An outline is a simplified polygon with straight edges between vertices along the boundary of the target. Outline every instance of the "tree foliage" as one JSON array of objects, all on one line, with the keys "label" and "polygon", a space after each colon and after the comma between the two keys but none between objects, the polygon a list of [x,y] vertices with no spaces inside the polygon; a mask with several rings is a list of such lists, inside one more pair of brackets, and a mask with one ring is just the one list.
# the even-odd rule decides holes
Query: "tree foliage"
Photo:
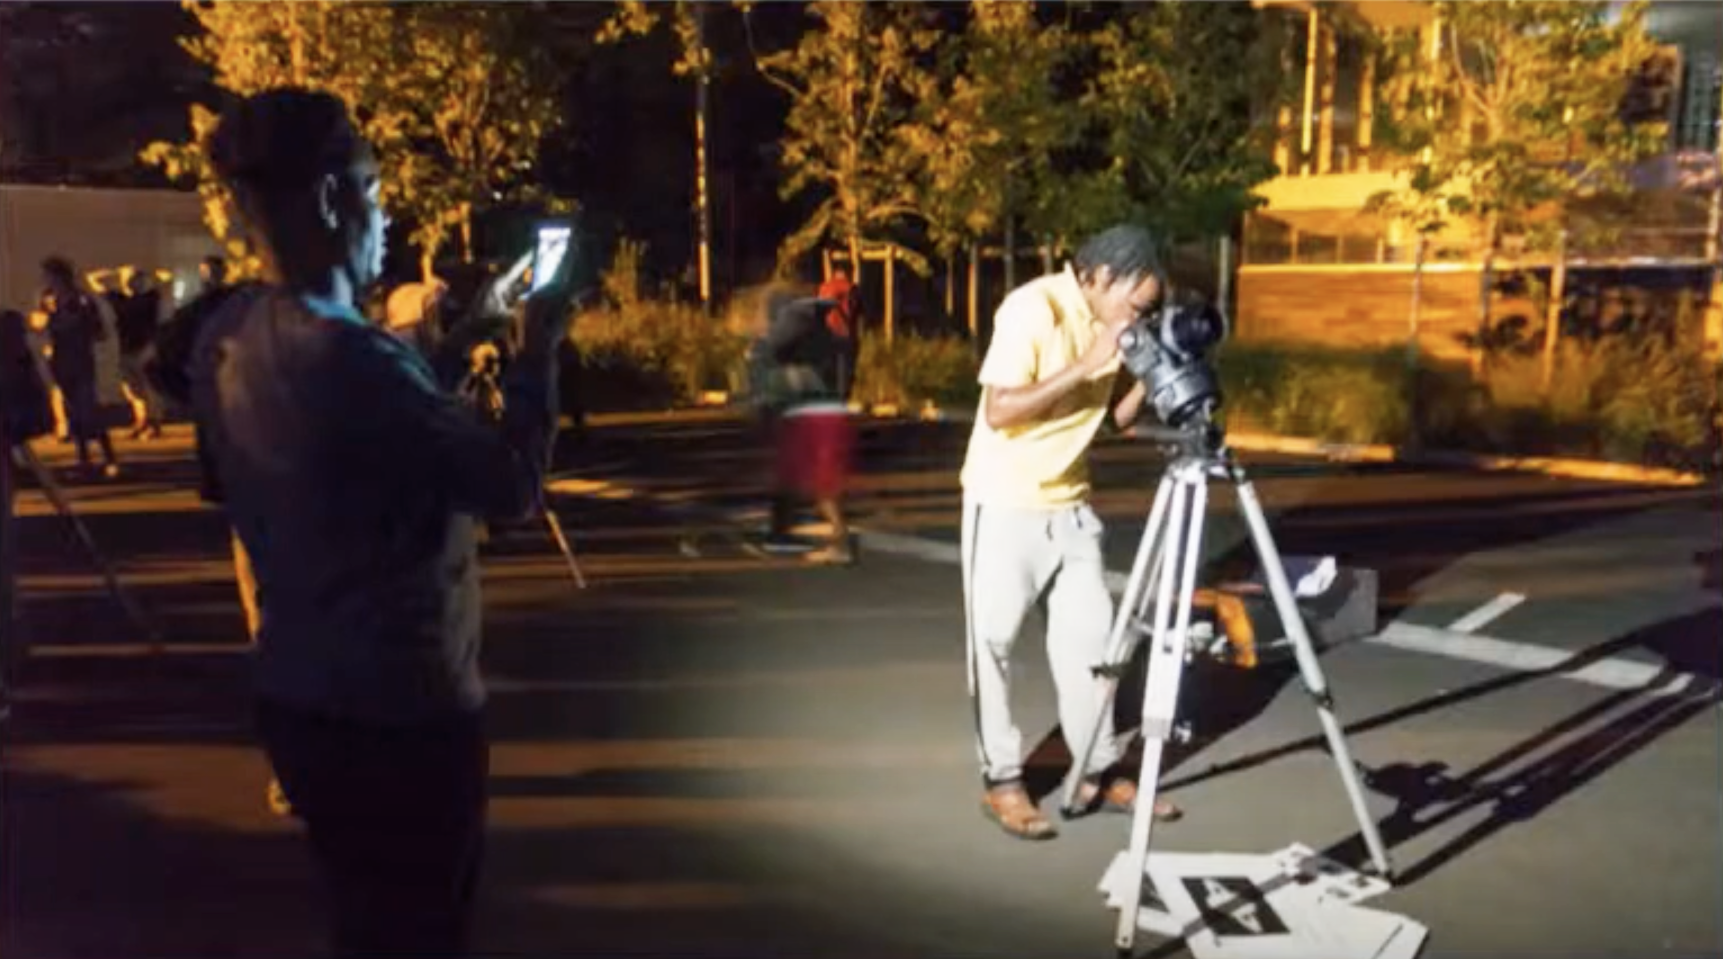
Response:
[{"label": "tree foliage", "polygon": [[971,0],[966,32],[941,50],[938,96],[921,98],[912,120],[904,126],[905,145],[919,160],[917,207],[937,251],[948,254],[961,244],[1012,228],[1020,219],[1033,233],[1048,233],[1061,219],[1052,189],[1055,157],[1074,143],[1079,123],[1058,87],[1062,69],[1072,52],[1074,38],[1063,25],[1039,23],[1035,4],[1006,0]]},{"label": "tree foliage", "polygon": [[[793,49],[755,55],[761,73],[791,97],[779,159],[784,175],[779,194],[787,200],[814,191],[820,199],[808,219],[780,248],[780,270],[828,238],[846,245],[856,264],[865,246],[893,242],[891,230],[917,214],[916,184],[920,155],[904,132],[919,103],[938,92],[932,57],[940,35],[928,22],[932,13],[924,4],[891,2],[809,4],[808,13],[815,22]],[[921,256],[900,247],[909,266],[925,274],[929,268]]]},{"label": "tree foliage", "polygon": [[679,55],[672,68],[673,75],[680,77],[709,77],[713,71],[714,61],[710,47],[705,43],[696,2],[679,2],[672,4],[649,4],[641,0],[618,0],[617,9],[601,28],[597,37],[600,43],[616,43],[628,37],[645,36],[667,19],[677,39]]},{"label": "tree foliage", "polygon": [[1382,52],[1388,109],[1379,113],[1378,141],[1398,157],[1406,186],[1375,198],[1376,208],[1406,219],[1415,229],[1430,233],[1458,220],[1473,227],[1481,256],[1494,255],[1504,235],[1521,235],[1533,246],[1547,244],[1560,227],[1560,218],[1541,215],[1581,197],[1611,194],[1625,187],[1627,167],[1661,149],[1667,125],[1657,121],[1634,123],[1622,108],[1631,80],[1657,49],[1646,29],[1644,0],[1623,5],[1613,18],[1606,2],[1442,2],[1432,4],[1439,25],[1440,53],[1432,59],[1419,36],[1409,33],[1392,38]]},{"label": "tree foliage", "polygon": [[563,121],[556,70],[538,51],[519,12],[505,5],[450,2],[398,4],[396,27],[413,70],[386,75],[382,83],[382,99],[400,103],[414,124],[407,131],[408,149],[402,160],[404,178],[415,189],[408,203],[419,226],[414,238],[428,260],[451,228],[459,232],[465,259],[474,257],[471,229],[474,209],[493,202],[531,200],[558,207],[538,189],[531,176],[542,140]]},{"label": "tree foliage", "polygon": [[[558,123],[562,114],[543,65],[533,59],[521,33],[520,11],[500,6],[434,3],[395,4],[309,0],[287,4],[205,4],[185,0],[201,31],[181,41],[190,56],[210,67],[218,87],[240,97],[285,84],[327,91],[345,100],[379,154],[385,203],[395,217],[415,224],[413,238],[427,266],[452,230],[459,230],[470,258],[470,216],[476,204],[531,193],[528,174],[542,136]],[[203,147],[219,116],[206,105],[193,105],[190,118],[191,138],[182,143],[154,142],[140,156],[173,178],[195,181],[204,199],[207,225],[244,264],[246,248],[231,224],[226,198],[207,161]]]},{"label": "tree foliage", "polygon": [[1275,113],[1291,94],[1290,78],[1279,62],[1285,40],[1279,19],[1245,4],[1176,2],[1127,5],[1120,15],[1085,36],[1089,81],[1078,102],[1086,124],[1087,149],[1081,163],[1054,189],[1054,225],[1064,237],[1079,236],[1127,219],[1151,227],[1165,243],[1213,236],[1229,231],[1239,215],[1259,204],[1252,189],[1276,174],[1272,159]]}]

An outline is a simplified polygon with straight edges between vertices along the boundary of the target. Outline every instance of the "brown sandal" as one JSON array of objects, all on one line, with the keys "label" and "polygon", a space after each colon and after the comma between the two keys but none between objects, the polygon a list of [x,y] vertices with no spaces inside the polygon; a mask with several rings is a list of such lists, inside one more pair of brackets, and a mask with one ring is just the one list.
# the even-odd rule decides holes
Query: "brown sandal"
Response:
[{"label": "brown sandal", "polygon": [[983,796],[982,807],[985,814],[1003,828],[1010,836],[1029,841],[1040,841],[1054,838],[1058,834],[1053,825],[1030,799],[1022,784],[1013,782],[990,786]]},{"label": "brown sandal", "polygon": [[[1126,814],[1134,813],[1138,792],[1136,784],[1127,777],[1119,776],[1106,781],[1104,787],[1100,778],[1086,778],[1078,791],[1077,817],[1099,811]],[[1154,806],[1153,817],[1156,822],[1171,822],[1182,818],[1182,810],[1167,800],[1158,798]]]}]

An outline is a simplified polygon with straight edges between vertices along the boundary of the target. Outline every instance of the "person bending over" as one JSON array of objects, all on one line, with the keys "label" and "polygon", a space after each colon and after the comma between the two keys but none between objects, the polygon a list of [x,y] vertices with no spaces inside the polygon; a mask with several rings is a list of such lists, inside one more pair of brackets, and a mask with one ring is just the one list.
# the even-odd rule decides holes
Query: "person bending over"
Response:
[{"label": "person bending over", "polygon": [[[1140,228],[1118,225],[1087,240],[1066,269],[1031,281],[1008,294],[996,313],[993,336],[978,376],[983,391],[962,470],[961,560],[966,614],[968,675],[984,789],[982,809],[1012,835],[1026,839],[1050,839],[1056,831],[1023,786],[1023,738],[1010,710],[1009,661],[1026,613],[1039,602],[1045,602],[1048,652],[1062,727],[1069,742],[1076,731],[1089,729],[1105,702],[1091,668],[1104,660],[1114,605],[1105,582],[1100,519],[1089,503],[1088,451],[1104,420],[1125,429],[1140,415],[1145,393],[1140,382],[1121,394],[1116,390],[1119,334],[1158,300],[1164,283],[1152,236]],[[1123,753],[1108,715],[1078,796],[1083,812],[1134,810],[1136,784],[1115,769]],[[1157,817],[1176,818],[1176,807],[1157,802]]]}]

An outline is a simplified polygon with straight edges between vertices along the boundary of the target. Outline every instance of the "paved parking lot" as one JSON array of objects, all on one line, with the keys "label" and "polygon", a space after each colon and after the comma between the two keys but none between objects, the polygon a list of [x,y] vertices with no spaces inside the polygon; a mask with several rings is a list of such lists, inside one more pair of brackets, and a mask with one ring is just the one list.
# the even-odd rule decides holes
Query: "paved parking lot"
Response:
[{"label": "paved parking lot", "polygon": [[[485,945],[497,955],[683,955],[1028,956],[1110,954],[1112,921],[1095,883],[1126,837],[1122,818],[1085,819],[1048,844],[1017,844],[979,816],[964,678],[957,570],[937,557],[955,529],[954,473],[962,437],[940,426],[871,427],[858,512],[870,528],[929,544],[921,556],[871,549],[852,570],[755,562],[724,546],[735,530],[724,519],[752,506],[753,457],[733,424],[681,420],[602,429],[566,463],[588,486],[557,499],[593,587],[579,592],[538,528],[512,530],[493,541],[486,581],[494,753],[492,851],[481,920]],[[1285,553],[1331,553],[1383,572],[1385,619],[1432,630],[1431,649],[1362,641],[1322,657],[1399,873],[1399,888],[1377,903],[1431,928],[1426,957],[1711,955],[1723,952],[1723,831],[1719,827],[1717,493],[1637,490],[1516,475],[1479,476],[1265,459],[1251,464]],[[140,456],[122,483],[77,490],[90,528],[169,632],[172,653],[147,656],[51,513],[28,503],[26,609],[36,644],[5,753],[3,953],[9,957],[308,956],[317,942],[315,886],[292,826],[263,810],[264,769],[245,732],[243,657],[221,523],[183,493],[183,457],[166,447]],[[1156,832],[1160,849],[1267,853],[1295,841],[1353,858],[1356,830],[1307,701],[1286,671],[1202,668],[1193,673],[1192,711],[1201,740],[1179,755],[1166,781],[1190,816]],[[1152,454],[1125,443],[1103,449],[1097,473],[1117,567],[1124,568],[1159,472]],[[1034,626],[1020,645],[1019,706],[1026,731],[1052,729],[1051,686]],[[1211,545],[1221,565],[1241,563],[1237,522],[1219,502]],[[1652,685],[1624,689],[1620,669],[1582,674],[1599,663],[1653,666]],[[1049,738],[1033,767],[1056,776],[1063,747]],[[1454,624],[1492,602],[1499,615],[1468,630]],[[694,529],[715,545],[693,558],[679,548]],[[1539,666],[1525,650],[1563,651],[1580,657]]]}]

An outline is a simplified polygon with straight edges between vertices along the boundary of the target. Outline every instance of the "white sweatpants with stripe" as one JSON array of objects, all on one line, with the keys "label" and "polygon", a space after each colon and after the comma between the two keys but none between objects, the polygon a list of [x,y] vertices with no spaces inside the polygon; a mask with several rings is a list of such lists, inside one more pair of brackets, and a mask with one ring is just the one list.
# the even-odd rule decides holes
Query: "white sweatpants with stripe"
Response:
[{"label": "white sweatpants with stripe", "polygon": [[[1023,771],[1023,738],[1010,709],[1010,657],[1027,612],[1045,596],[1047,654],[1056,688],[1059,720],[1067,741],[1075,751],[1103,705],[1102,689],[1091,670],[1104,659],[1115,606],[1106,585],[1102,548],[1103,525],[1088,504],[1041,510],[984,505],[964,498],[961,547],[966,614],[969,685],[983,776],[990,784],[1020,779]],[[1109,709],[1086,773],[1100,773],[1117,762],[1121,753]]]}]

